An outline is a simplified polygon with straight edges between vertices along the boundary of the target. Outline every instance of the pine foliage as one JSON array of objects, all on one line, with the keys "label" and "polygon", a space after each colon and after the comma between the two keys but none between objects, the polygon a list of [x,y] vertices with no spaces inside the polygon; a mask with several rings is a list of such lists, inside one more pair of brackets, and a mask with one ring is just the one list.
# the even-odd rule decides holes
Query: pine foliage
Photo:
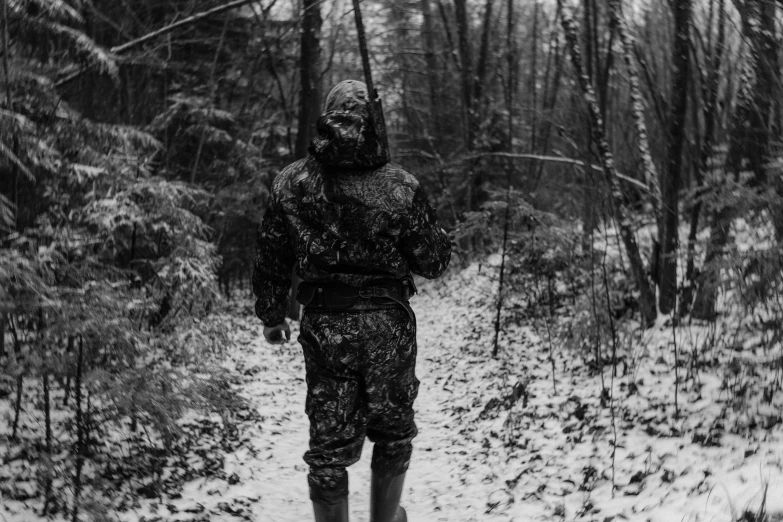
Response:
[{"label": "pine foliage", "polygon": [[44,45],[55,41],[60,51],[90,69],[107,75],[117,82],[118,78],[118,68],[115,60],[82,31],[78,26],[83,25],[84,19],[74,7],[64,0],[8,0],[10,30],[15,32],[18,38],[36,46]]},{"label": "pine foliage", "polygon": [[[134,126],[95,122],[83,116],[56,92],[45,63],[15,59],[7,79],[13,106],[0,105],[0,171],[10,173],[0,190],[0,319],[11,333],[11,349],[0,356],[4,387],[14,383],[25,402],[43,378],[54,386],[54,394],[65,403],[66,419],[45,422],[34,409],[18,408],[6,435],[15,436],[14,451],[38,451],[39,495],[49,512],[101,511],[100,474],[85,479],[82,472],[86,462],[104,459],[93,441],[111,431],[144,428],[158,434],[157,447],[174,444],[180,435],[179,420],[187,414],[225,413],[240,404],[222,372],[215,367],[214,358],[223,354],[228,342],[223,327],[209,315],[222,304],[216,277],[220,266],[213,230],[205,222],[208,193],[183,181],[168,178],[160,168],[164,145],[151,133]],[[74,4],[62,1],[10,1],[11,34],[20,42],[35,38],[56,50],[60,59],[118,79],[118,64],[76,26],[84,22]],[[214,122],[231,120],[224,112],[214,111]],[[47,397],[47,409],[55,406]]]}]

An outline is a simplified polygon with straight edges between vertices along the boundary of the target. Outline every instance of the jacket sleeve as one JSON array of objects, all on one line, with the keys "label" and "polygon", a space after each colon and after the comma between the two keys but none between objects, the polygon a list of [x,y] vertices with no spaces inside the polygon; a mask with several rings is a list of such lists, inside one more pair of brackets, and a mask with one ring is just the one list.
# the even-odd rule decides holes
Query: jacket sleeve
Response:
[{"label": "jacket sleeve", "polygon": [[276,326],[284,321],[288,306],[288,296],[291,283],[291,274],[295,258],[288,236],[283,212],[278,202],[272,197],[258,231],[252,283],[254,293],[256,298],[255,309],[256,314],[267,327]]},{"label": "jacket sleeve", "polygon": [[450,260],[451,252],[450,240],[444,230],[438,226],[436,214],[423,190],[417,186],[414,193],[411,208],[404,222],[404,228],[401,235],[401,251],[406,258],[413,273],[431,279],[439,277],[447,268]]}]

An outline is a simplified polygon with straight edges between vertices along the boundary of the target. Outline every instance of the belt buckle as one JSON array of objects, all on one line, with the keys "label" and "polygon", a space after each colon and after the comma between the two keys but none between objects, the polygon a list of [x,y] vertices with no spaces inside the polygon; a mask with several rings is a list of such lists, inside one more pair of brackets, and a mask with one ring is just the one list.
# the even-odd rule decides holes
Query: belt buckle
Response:
[{"label": "belt buckle", "polygon": [[368,299],[379,297],[378,290],[376,286],[372,286],[370,287],[363,287],[359,289],[359,297],[363,298]]}]

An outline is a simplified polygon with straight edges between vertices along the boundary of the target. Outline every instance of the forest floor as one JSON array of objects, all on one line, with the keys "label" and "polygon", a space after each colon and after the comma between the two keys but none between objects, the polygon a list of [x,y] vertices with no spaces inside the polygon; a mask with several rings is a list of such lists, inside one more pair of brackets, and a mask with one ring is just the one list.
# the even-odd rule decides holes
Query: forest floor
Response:
[{"label": "forest floor", "polygon": [[[498,358],[492,358],[497,267],[473,265],[440,281],[424,284],[412,303],[418,315],[418,376],[422,384],[416,404],[419,432],[402,500],[412,522],[575,520],[596,521],[734,521],[763,508],[771,521],[783,519],[783,435],[780,392],[763,400],[752,392],[766,381],[735,360],[717,357],[708,368],[679,368],[681,385],[677,390],[679,416],[675,410],[673,338],[678,335],[680,353],[696,353],[708,334],[715,338],[716,327],[671,328],[665,317],[624,350],[614,378],[610,364],[600,373],[585,362],[590,358],[549,338],[541,320],[509,325],[500,333]],[[184,482],[180,495],[142,500],[118,515],[125,522],[214,521],[245,520],[291,522],[312,519],[302,455],[307,447],[308,423],[304,411],[305,388],[303,364],[294,321],[292,341],[275,347],[265,343],[249,300],[231,303],[224,318],[235,344],[223,362],[252,412],[236,419],[232,445],[194,443],[183,459],[163,472],[168,477],[180,466],[223,468],[218,472]],[[361,461],[350,469],[351,521],[368,521],[371,443],[367,441]],[[36,502],[1,499],[0,522],[37,522]],[[219,418],[188,420],[183,423],[221,424]],[[753,343],[745,343],[743,356],[753,356]]]}]

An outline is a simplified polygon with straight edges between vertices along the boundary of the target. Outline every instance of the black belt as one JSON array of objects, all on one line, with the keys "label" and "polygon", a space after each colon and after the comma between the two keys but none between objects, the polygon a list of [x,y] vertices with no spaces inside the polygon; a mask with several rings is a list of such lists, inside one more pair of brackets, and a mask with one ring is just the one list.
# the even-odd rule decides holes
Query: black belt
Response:
[{"label": "black belt", "polygon": [[361,299],[366,299],[382,304],[389,304],[396,303],[404,308],[412,320],[414,320],[414,314],[408,302],[410,297],[418,291],[411,276],[400,279],[385,279],[372,281],[360,287],[356,287],[343,283],[334,281],[328,282],[301,282],[298,286],[296,298],[299,303],[306,307],[322,311],[343,311],[351,309]]}]

